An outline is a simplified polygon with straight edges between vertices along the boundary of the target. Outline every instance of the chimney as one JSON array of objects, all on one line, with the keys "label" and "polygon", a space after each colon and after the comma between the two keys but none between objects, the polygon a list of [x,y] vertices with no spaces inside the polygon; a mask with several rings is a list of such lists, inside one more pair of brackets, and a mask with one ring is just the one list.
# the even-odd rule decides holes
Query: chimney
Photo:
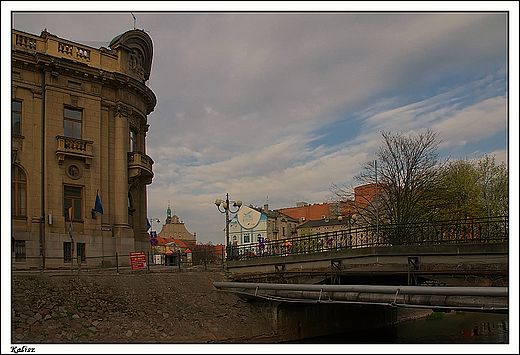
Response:
[{"label": "chimney", "polygon": [[264,204],[264,212],[267,213],[268,211],[268,204]]}]

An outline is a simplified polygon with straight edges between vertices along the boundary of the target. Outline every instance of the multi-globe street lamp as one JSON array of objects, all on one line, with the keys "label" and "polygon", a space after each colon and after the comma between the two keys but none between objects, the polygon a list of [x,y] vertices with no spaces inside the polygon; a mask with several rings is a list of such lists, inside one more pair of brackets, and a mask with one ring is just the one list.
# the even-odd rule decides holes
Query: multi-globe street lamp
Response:
[{"label": "multi-globe street lamp", "polygon": [[[236,201],[230,201],[234,204],[232,206],[236,208],[236,210],[231,210],[230,206],[229,195],[230,194],[226,193],[226,200],[222,201],[219,199],[216,200],[215,203],[219,212],[224,213],[225,213],[226,217],[226,255],[229,260],[229,251],[230,247],[229,236],[229,225],[230,221],[229,217],[229,213],[237,213],[240,209],[242,205],[242,201],[239,200],[235,202]],[[222,206],[223,210],[222,210],[220,206]]]},{"label": "multi-globe street lamp", "polygon": [[151,223],[151,231],[155,230],[153,228],[153,222],[161,223],[159,222],[161,221],[157,218],[150,218],[148,219]]}]

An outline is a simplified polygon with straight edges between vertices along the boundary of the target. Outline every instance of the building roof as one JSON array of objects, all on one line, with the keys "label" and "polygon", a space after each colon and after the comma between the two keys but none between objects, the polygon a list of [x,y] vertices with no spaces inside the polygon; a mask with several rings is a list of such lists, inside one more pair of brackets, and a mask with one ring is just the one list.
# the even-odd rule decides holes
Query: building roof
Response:
[{"label": "building roof", "polygon": [[335,226],[344,225],[348,226],[349,220],[350,219],[346,218],[340,221],[337,219],[331,219],[311,220],[306,222],[297,227],[298,229],[303,228],[309,228],[325,226]]},{"label": "building roof", "polygon": [[158,240],[158,245],[162,246],[166,245],[170,243],[174,243],[178,245],[183,248],[187,248],[188,246],[182,241],[178,239],[166,238],[159,237]]},{"label": "building roof", "polygon": [[258,207],[248,206],[251,208],[265,215],[269,218],[286,218],[288,221],[298,223],[298,220],[281,212],[272,210],[268,210],[267,213],[264,208]]}]

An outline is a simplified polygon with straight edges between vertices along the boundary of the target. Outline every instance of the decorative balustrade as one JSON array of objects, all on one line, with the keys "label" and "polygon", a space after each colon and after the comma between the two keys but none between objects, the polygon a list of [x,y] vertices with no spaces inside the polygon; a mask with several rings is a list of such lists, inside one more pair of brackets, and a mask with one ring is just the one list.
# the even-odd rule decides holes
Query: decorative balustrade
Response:
[{"label": "decorative balustrade", "polygon": [[[52,56],[64,58],[83,63],[93,67],[101,68],[107,66],[115,68],[118,66],[118,55],[113,51],[106,49],[98,49],[64,39],[48,33],[42,32],[40,36],[30,34],[12,29],[11,45],[13,50],[34,54],[35,52],[44,53]],[[101,57],[105,64],[101,66]]]},{"label": "decorative balustrade", "polygon": [[56,136],[57,140],[58,146],[56,153],[59,163],[62,164],[66,156],[76,157],[83,158],[88,169],[90,165],[93,156],[92,152],[93,146],[93,141],[78,139],[62,136]]},{"label": "decorative balustrade", "polygon": [[[79,46],[66,42],[58,41],[57,46],[57,50],[58,52],[73,58],[87,61],[91,61],[91,50],[84,47]],[[14,36],[14,47],[20,48],[24,50],[35,51],[37,48],[37,42],[42,39],[24,35],[23,34],[15,33]]]},{"label": "decorative balustrade", "polygon": [[19,34],[15,34],[15,45],[23,48],[29,50],[36,50],[36,47],[37,39]]},{"label": "decorative balustrade", "polygon": [[61,42],[58,42],[58,52],[70,55],[74,54],[73,53],[73,45]]},{"label": "decorative balustrade", "polygon": [[83,59],[89,61],[90,61],[90,50],[78,46],[63,42],[58,42],[58,52],[63,53],[70,56],[74,56],[74,53],[76,58]]}]

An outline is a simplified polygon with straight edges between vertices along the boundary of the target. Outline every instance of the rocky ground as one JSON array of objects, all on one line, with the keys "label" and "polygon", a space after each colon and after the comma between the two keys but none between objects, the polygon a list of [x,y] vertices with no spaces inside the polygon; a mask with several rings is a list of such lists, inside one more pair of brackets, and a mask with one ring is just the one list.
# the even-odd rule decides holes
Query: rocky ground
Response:
[{"label": "rocky ground", "polygon": [[227,343],[276,342],[276,336],[266,320],[261,317],[252,306],[235,295],[215,290],[212,282],[227,280],[226,274],[222,271],[199,271],[193,272],[106,274],[85,274],[77,275],[37,272],[12,274],[12,335],[11,340],[13,344],[61,343]]}]

